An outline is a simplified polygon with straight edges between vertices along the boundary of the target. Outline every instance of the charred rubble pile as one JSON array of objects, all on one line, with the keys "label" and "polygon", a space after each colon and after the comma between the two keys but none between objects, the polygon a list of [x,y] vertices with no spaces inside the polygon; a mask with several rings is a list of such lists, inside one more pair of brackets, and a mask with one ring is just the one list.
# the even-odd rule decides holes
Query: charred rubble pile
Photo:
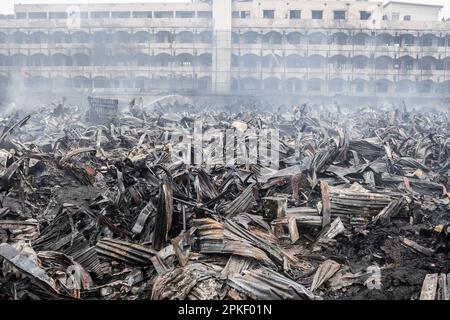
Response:
[{"label": "charred rubble pile", "polygon": [[[0,140],[0,299],[390,299],[449,299],[450,275],[449,247],[450,243],[450,119],[448,113],[423,113],[402,109],[377,110],[366,108],[344,114],[338,109],[304,105],[285,112],[248,111],[232,108],[216,111],[169,105],[147,111],[132,104],[130,109],[116,114],[109,122],[93,124],[79,108],[56,106],[43,107],[30,115],[13,114],[1,117]],[[194,131],[195,122],[201,118],[204,131],[217,132],[225,130],[243,133],[247,142],[259,130],[279,130],[275,151],[279,159],[279,168],[266,166],[259,161],[191,164],[173,150],[181,141],[167,137]],[[202,143],[203,155],[208,158],[218,141],[207,137]],[[256,150],[243,150],[253,155]]]}]

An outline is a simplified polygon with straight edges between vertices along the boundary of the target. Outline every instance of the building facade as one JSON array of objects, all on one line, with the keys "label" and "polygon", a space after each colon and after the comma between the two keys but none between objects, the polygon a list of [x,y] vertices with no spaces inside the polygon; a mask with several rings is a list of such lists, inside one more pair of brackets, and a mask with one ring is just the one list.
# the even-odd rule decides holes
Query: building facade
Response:
[{"label": "building facade", "polygon": [[138,92],[142,94],[160,92],[195,92],[215,94],[290,95],[325,97],[344,96],[425,99],[450,99],[450,21],[439,21],[439,6],[365,1],[267,0],[244,1],[218,0],[186,3],[46,5],[15,5],[15,15],[0,17],[0,84],[2,88],[22,86],[28,90],[61,91],[93,91]]}]

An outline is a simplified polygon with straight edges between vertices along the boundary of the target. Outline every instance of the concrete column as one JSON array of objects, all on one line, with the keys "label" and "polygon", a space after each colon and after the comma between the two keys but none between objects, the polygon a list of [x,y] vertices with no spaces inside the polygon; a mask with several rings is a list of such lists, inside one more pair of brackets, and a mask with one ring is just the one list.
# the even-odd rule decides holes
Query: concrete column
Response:
[{"label": "concrete column", "polygon": [[231,85],[231,73],[230,75],[231,63],[232,29],[232,0],[214,0],[213,5],[213,19],[214,29],[212,63],[212,89],[215,94],[225,94],[229,93]]}]

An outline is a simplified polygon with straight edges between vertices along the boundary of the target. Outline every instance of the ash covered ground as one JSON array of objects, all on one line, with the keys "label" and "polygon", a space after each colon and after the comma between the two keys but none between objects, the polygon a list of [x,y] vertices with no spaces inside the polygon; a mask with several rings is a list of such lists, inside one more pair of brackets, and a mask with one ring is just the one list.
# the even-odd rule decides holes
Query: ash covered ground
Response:
[{"label": "ash covered ground", "polygon": [[404,104],[353,108],[307,104],[278,107],[241,102],[223,106],[162,101],[147,106],[135,100],[116,113],[93,117],[92,110],[57,102],[39,107],[25,114],[19,106],[5,108],[0,118],[0,201],[0,299],[106,299],[110,300],[161,299],[402,299],[449,300],[450,275],[449,248],[450,234],[450,119],[448,110],[408,109]]}]

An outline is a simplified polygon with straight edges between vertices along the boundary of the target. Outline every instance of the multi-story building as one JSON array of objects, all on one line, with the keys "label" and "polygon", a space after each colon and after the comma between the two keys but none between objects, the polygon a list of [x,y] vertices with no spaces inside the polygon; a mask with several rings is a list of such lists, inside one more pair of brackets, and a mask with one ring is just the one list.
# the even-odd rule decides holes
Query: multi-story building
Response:
[{"label": "multi-story building", "polygon": [[15,5],[15,15],[0,17],[0,82],[2,87],[23,85],[28,90],[87,91],[100,89],[146,93],[184,91],[216,94],[293,95],[313,97],[333,97],[337,95],[359,97],[409,98],[417,99],[450,98],[450,21],[439,20],[440,6],[425,4],[411,4],[392,1],[388,3],[359,0],[335,1],[307,0],[262,0],[246,1],[217,0],[186,3],[44,5]]}]

